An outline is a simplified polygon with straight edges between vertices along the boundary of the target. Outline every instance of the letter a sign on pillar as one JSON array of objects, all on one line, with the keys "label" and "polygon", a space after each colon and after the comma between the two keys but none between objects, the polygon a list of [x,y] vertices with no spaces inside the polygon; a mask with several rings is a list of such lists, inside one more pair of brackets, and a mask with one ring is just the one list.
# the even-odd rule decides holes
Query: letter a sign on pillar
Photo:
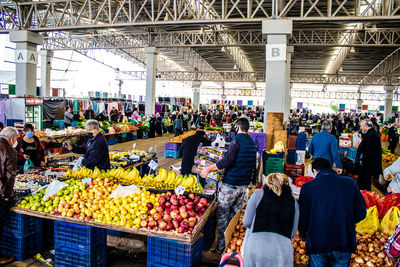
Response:
[{"label": "letter a sign on pillar", "polygon": [[286,59],[286,45],[284,44],[267,44],[266,47],[266,61],[285,61]]}]

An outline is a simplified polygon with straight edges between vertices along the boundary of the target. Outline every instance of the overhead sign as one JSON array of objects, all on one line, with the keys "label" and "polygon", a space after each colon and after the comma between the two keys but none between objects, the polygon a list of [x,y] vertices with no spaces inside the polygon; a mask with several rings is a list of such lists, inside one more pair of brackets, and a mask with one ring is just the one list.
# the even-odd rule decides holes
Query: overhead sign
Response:
[{"label": "overhead sign", "polygon": [[18,63],[22,63],[37,64],[38,62],[38,55],[37,51],[29,50],[16,50],[15,53],[15,62]]},{"label": "overhead sign", "polygon": [[26,100],[26,104],[31,105],[38,105],[43,104],[43,99],[33,99],[27,98]]},{"label": "overhead sign", "polygon": [[285,61],[286,59],[286,45],[284,44],[267,44],[266,47],[266,61]]},{"label": "overhead sign", "polygon": [[297,102],[297,108],[301,108],[299,109],[303,108],[303,102]]},{"label": "overhead sign", "polygon": [[345,111],[345,104],[340,104],[339,107],[339,111]]},{"label": "overhead sign", "polygon": [[368,110],[368,105],[362,105],[362,110]]}]

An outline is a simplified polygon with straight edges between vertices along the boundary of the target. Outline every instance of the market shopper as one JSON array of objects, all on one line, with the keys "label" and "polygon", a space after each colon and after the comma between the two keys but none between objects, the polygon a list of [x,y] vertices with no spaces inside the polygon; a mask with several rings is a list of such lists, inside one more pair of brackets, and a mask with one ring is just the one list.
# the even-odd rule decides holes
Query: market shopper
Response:
[{"label": "market shopper", "polygon": [[[11,127],[5,127],[0,133],[0,235],[2,234],[3,228],[3,224],[8,213],[12,205],[12,201],[14,184],[17,168],[17,151],[13,148],[17,146],[18,132],[15,128]],[[13,261],[15,259],[12,257],[6,257],[0,255],[0,264],[7,264]]]},{"label": "market shopper", "polygon": [[293,197],[288,178],[285,174],[277,173],[273,173],[263,177],[263,189],[256,190],[249,199],[243,219],[243,224],[247,229],[243,244],[242,252],[244,261],[246,266],[274,266],[281,267],[292,266],[294,261],[293,254],[293,246],[291,241],[296,235],[299,217],[299,208],[297,202]]},{"label": "market shopper", "polygon": [[135,121],[139,120],[140,119],[140,115],[138,113],[138,109],[136,108],[134,108],[133,112],[130,118],[130,120]]},{"label": "market shopper", "polygon": [[86,120],[95,119],[95,112],[93,110],[91,105],[89,105],[88,109],[85,111],[84,116],[84,117]]},{"label": "market shopper", "polygon": [[328,159],[332,167],[336,165],[337,172],[340,174],[342,173],[342,164],[341,160],[338,146],[336,138],[331,134],[332,126],[332,121],[325,120],[322,124],[322,131],[314,136],[309,146],[308,151],[314,158],[323,158]]},{"label": "market shopper", "polygon": [[107,141],[104,136],[100,132],[99,127],[99,123],[95,120],[88,120],[85,125],[87,133],[88,140],[84,148],[76,146],[72,147],[69,143],[67,146],[68,150],[78,154],[84,154],[82,162],[82,166],[93,170],[96,167],[102,170],[106,170],[110,169],[110,165],[109,152]]},{"label": "market shopper", "polygon": [[45,148],[43,144],[39,139],[39,138],[34,135],[34,129],[32,124],[24,124],[24,136],[18,139],[18,144],[16,150],[18,153],[18,165],[22,169],[23,165],[24,165],[26,160],[30,159],[35,167],[45,167]]},{"label": "market shopper", "polygon": [[307,251],[310,255],[310,261],[311,267],[330,266],[349,266],[352,252],[356,250],[356,239],[355,224],[364,219],[366,215],[366,208],[364,199],[357,185],[353,179],[339,175],[331,169],[331,164],[327,159],[321,158],[315,158],[312,163],[312,169],[316,177],[315,179],[304,184],[301,190],[299,200],[300,214],[299,225],[298,229],[301,236],[306,236],[306,241]]},{"label": "market shopper", "polygon": [[361,121],[360,128],[362,132],[362,140],[357,150],[356,159],[356,163],[358,170],[358,180],[357,182],[360,190],[366,190],[371,191],[371,184],[373,178],[377,179],[382,172],[382,163],[381,146],[381,142],[377,132],[374,130],[372,121],[368,119]]},{"label": "market shopper", "polygon": [[157,136],[162,136],[163,132],[163,122],[161,117],[159,113],[158,114],[157,112],[156,117],[155,129]]},{"label": "market shopper", "polygon": [[182,115],[178,115],[176,119],[173,121],[173,125],[175,136],[178,136],[183,134],[183,122]]},{"label": "market shopper", "polygon": [[117,123],[119,118],[119,114],[118,109],[117,111],[115,107],[112,107],[112,109],[110,113],[111,122],[112,120],[115,123]]},{"label": "market shopper", "polygon": [[204,131],[199,130],[193,135],[186,138],[182,140],[182,143],[179,149],[179,153],[182,158],[181,169],[181,171],[180,171],[182,175],[187,175],[192,174],[192,168],[194,164],[194,159],[196,155],[198,147],[201,142],[204,146],[209,146],[211,145],[211,141],[206,138],[206,135]]},{"label": "market shopper", "polygon": [[73,115],[71,113],[71,109],[72,108],[68,107],[66,109],[65,107],[64,118],[64,124],[66,128],[71,126],[73,119]]},{"label": "market shopper", "polygon": [[389,129],[388,132],[388,136],[389,144],[388,148],[391,152],[393,155],[395,152],[396,148],[399,141],[399,136],[397,130],[397,124],[395,123],[393,123]]},{"label": "market shopper", "polygon": [[225,169],[225,174],[221,185],[219,189],[217,213],[218,237],[218,242],[217,251],[222,252],[225,246],[224,233],[228,224],[237,212],[242,208],[245,197],[247,193],[247,187],[251,182],[254,170],[256,166],[257,147],[253,140],[248,133],[250,125],[247,119],[242,118],[237,120],[235,127],[236,134],[233,139],[224,158],[213,165],[204,168],[200,174],[202,178],[206,178],[209,173],[218,170]]}]

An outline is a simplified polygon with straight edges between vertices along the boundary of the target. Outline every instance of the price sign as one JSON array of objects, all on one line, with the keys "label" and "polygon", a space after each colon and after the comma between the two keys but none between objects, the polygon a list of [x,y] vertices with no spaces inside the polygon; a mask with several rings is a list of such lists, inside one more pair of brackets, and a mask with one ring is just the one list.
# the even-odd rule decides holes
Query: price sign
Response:
[{"label": "price sign", "polygon": [[150,169],[154,170],[158,167],[158,163],[153,160],[151,160],[148,165],[150,168]]},{"label": "price sign", "polygon": [[201,164],[202,166],[206,166],[206,161],[205,160],[201,160]]},{"label": "price sign", "polygon": [[183,195],[185,191],[185,187],[178,185],[175,190],[175,193],[178,195]]}]

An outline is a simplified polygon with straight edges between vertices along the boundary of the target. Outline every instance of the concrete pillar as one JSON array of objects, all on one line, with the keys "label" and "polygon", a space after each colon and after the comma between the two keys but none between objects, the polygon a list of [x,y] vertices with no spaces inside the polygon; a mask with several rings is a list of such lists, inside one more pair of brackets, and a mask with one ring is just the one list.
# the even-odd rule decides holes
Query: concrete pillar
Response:
[{"label": "concrete pillar", "polygon": [[37,45],[42,45],[43,38],[41,35],[28,31],[23,30],[19,31],[10,31],[10,41],[16,44],[15,56],[16,70],[16,96],[36,96],[36,88],[37,84],[36,80],[37,66],[38,60]]},{"label": "concrete pillar", "polygon": [[393,94],[395,88],[396,87],[392,86],[386,86],[385,89],[386,90],[385,105],[384,119],[385,121],[391,117],[392,115]]},{"label": "concrete pillar", "polygon": [[287,45],[288,37],[292,32],[293,25],[291,20],[263,20],[262,25],[262,33],[267,35],[266,56],[266,82],[265,101],[264,124],[264,132],[267,132],[267,119],[268,113],[285,113],[285,111],[289,112],[288,88],[289,88],[288,76],[290,80],[290,67],[287,66]]},{"label": "concrete pillar", "polygon": [[50,87],[51,64],[51,57],[53,56],[53,52],[54,51],[41,49],[39,52],[41,63],[41,81],[40,92],[40,96],[44,96],[48,97],[51,96]]},{"label": "concrete pillar", "polygon": [[157,59],[159,51],[158,48],[154,47],[146,47],[145,46],[144,51],[146,55],[146,85],[145,108],[145,114],[146,116],[150,116],[155,113],[155,95],[156,79],[156,75]]},{"label": "concrete pillar", "polygon": [[288,119],[290,114],[291,98],[290,94],[291,92],[291,86],[292,86],[290,82],[291,64],[291,58],[294,51],[294,47],[293,46],[289,46],[287,47],[286,64],[286,79],[284,103],[284,121],[286,122]]},{"label": "concrete pillar", "polygon": [[199,81],[193,81],[192,85],[193,89],[193,109],[194,111],[198,111],[199,110],[200,100],[200,90],[201,82]]}]

